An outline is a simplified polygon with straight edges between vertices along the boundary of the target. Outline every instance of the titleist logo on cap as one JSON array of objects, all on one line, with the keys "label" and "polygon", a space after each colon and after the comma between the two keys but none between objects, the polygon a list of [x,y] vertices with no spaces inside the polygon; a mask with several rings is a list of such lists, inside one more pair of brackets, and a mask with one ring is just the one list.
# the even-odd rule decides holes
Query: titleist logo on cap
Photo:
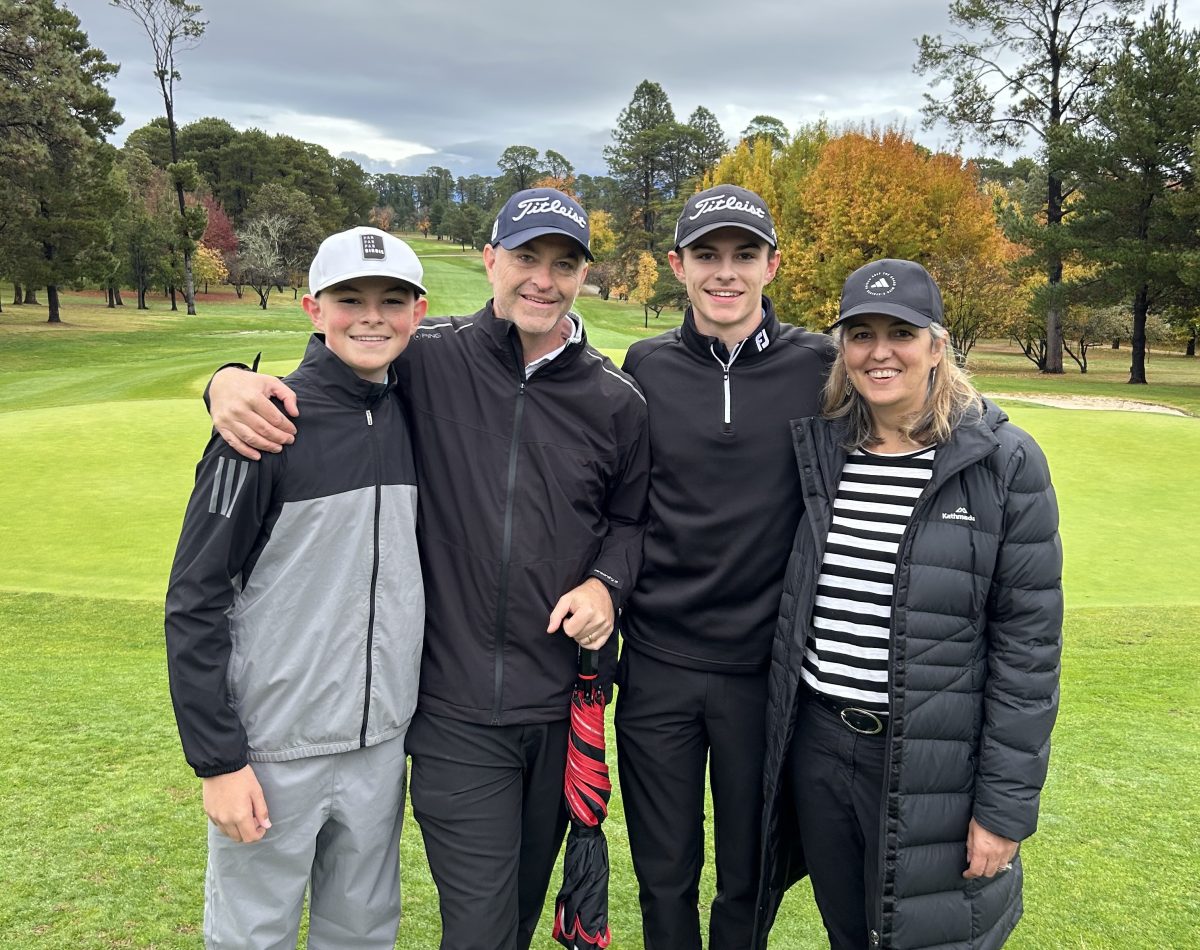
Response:
[{"label": "titleist logo on cap", "polygon": [[510,219],[514,222],[520,221],[529,214],[553,213],[561,215],[571,220],[583,230],[587,225],[587,219],[558,199],[549,200],[541,197],[524,199],[517,202],[519,213]]},{"label": "titleist logo on cap", "polygon": [[740,200],[735,195],[717,195],[700,199],[696,203],[696,211],[687,220],[695,220],[703,215],[720,210],[729,209],[749,213],[761,219],[766,217],[765,209],[749,202]]}]

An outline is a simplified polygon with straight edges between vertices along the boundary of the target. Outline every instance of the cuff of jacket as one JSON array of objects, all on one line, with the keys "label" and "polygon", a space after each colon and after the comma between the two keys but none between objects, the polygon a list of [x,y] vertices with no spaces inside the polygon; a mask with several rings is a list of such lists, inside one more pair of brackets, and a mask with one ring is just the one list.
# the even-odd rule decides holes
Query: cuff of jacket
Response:
[{"label": "cuff of jacket", "polygon": [[207,778],[236,772],[247,766],[249,763],[248,757],[243,756],[240,760],[233,763],[224,763],[201,767],[193,765],[193,769],[198,778]]},{"label": "cuff of jacket", "polygon": [[626,597],[625,589],[618,580],[607,573],[597,568],[593,568],[588,575],[602,582],[608,590],[613,603],[614,615],[619,611]]}]

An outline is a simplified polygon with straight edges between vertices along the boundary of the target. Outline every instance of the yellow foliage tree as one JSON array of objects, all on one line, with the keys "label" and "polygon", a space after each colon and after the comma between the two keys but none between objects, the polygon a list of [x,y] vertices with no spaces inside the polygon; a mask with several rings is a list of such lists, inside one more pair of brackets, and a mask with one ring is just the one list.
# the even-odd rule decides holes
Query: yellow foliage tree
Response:
[{"label": "yellow foliage tree", "polygon": [[228,279],[228,269],[220,252],[202,243],[195,246],[192,256],[193,277],[196,284],[203,284],[205,293],[208,293],[208,283],[220,284]]},{"label": "yellow foliage tree", "polygon": [[603,261],[609,259],[616,250],[617,242],[617,236],[612,226],[612,214],[603,210],[597,210],[590,213],[589,219],[590,231],[590,244],[592,253],[596,261]]},{"label": "yellow foliage tree", "polygon": [[659,273],[657,263],[653,255],[648,251],[642,251],[638,258],[636,276],[631,295],[634,300],[643,304],[645,318],[648,320],[648,303],[653,296]]}]

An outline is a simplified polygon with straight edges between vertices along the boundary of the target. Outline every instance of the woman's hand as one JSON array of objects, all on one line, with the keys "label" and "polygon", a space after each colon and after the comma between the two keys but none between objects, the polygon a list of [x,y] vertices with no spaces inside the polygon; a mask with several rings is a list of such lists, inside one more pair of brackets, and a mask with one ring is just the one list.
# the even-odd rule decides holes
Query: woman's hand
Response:
[{"label": "woman's hand", "polygon": [[1016,854],[1019,843],[992,833],[981,826],[972,818],[969,824],[968,835],[966,843],[966,854],[968,865],[962,876],[968,879],[983,877],[990,878],[999,873],[1011,870],[1012,861]]}]

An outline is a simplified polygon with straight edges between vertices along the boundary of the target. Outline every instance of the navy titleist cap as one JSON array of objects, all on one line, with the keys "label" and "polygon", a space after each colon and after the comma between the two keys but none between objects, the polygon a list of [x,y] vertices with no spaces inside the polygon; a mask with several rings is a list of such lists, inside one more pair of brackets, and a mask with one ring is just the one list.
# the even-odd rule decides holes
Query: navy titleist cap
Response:
[{"label": "navy titleist cap", "polygon": [[518,192],[509,198],[494,222],[490,243],[512,250],[542,235],[559,234],[570,238],[578,243],[589,261],[594,259],[590,249],[590,230],[587,214],[576,201],[564,193],[552,188],[534,188]]},{"label": "navy titleist cap", "polygon": [[844,283],[836,326],[855,316],[876,314],[896,317],[922,329],[934,322],[943,323],[943,303],[940,291],[932,277],[922,265],[913,261],[893,259],[881,259],[864,265],[853,272]]},{"label": "navy titleist cap", "polygon": [[692,195],[687,201],[677,223],[675,233],[675,250],[686,247],[703,235],[720,228],[735,227],[749,232],[768,243],[772,248],[777,247],[777,238],[772,218],[764,200],[752,191],[733,185],[720,185]]}]

